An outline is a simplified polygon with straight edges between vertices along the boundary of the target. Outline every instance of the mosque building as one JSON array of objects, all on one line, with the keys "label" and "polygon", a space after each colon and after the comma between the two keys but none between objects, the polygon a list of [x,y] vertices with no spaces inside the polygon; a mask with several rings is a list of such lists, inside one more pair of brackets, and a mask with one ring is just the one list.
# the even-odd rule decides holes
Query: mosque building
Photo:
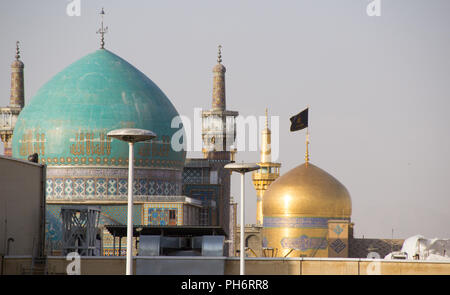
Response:
[{"label": "mosque building", "polygon": [[268,126],[268,117],[266,109],[266,123],[261,135],[260,169],[253,172],[252,179],[257,193],[256,220],[256,225],[245,225],[246,255],[251,256],[282,257],[349,257],[348,246],[349,234],[352,235],[351,213],[351,200],[349,192],[341,183],[328,173],[309,162],[308,142],[304,163],[289,171],[280,177],[280,163],[272,163],[271,158],[271,132]]},{"label": "mosque building", "polygon": [[[100,225],[126,225],[128,185],[133,185],[134,199],[133,225],[153,226],[179,226],[193,225],[218,226],[229,235],[230,173],[222,167],[231,161],[235,151],[231,150],[236,135],[234,119],[239,113],[226,110],[225,87],[225,67],[222,63],[220,46],[217,64],[213,69],[213,98],[212,109],[203,112],[203,147],[204,159],[186,159],[186,151],[174,151],[169,141],[178,129],[171,128],[171,120],[180,114],[161,89],[150,79],[125,60],[104,47],[104,31],[102,22],[101,47],[71,64],[44,84],[24,109],[24,91],[23,64],[20,60],[18,47],[16,58],[12,65],[11,104],[6,108],[2,108],[2,139],[5,145],[5,155],[20,159],[26,159],[33,154],[37,154],[39,163],[46,164],[46,234],[47,246],[53,252],[62,249],[62,233],[61,208],[70,205],[88,205],[100,208]],[[128,147],[126,143],[106,137],[107,132],[121,128],[137,128],[151,130],[158,136],[150,142],[137,144],[134,157],[135,177],[133,184],[128,184]],[[103,255],[118,255],[115,238],[103,226],[102,239]]]},{"label": "mosque building", "polygon": [[[30,155],[37,154],[39,163],[46,165],[45,193],[46,197],[46,246],[52,254],[64,250],[61,214],[62,207],[86,205],[100,209],[99,223],[101,230],[98,235],[102,251],[99,255],[123,255],[126,248],[123,236],[116,237],[108,226],[125,227],[127,220],[127,191],[129,185],[133,185],[134,199],[133,225],[142,227],[181,226],[217,226],[228,238],[227,256],[237,255],[239,235],[236,219],[236,204],[230,196],[230,172],[223,167],[234,160],[236,151],[233,147],[236,136],[235,119],[239,113],[226,109],[225,77],[226,69],[222,62],[222,54],[220,45],[217,62],[213,69],[212,109],[202,111],[202,126],[203,158],[186,158],[185,150],[175,151],[171,145],[171,138],[178,130],[171,127],[172,119],[180,114],[161,89],[149,78],[124,59],[104,47],[104,31],[102,23],[100,48],[72,63],[44,84],[25,107],[24,98],[24,67],[17,44],[16,58],[11,66],[11,91],[10,106],[0,109],[0,134],[5,147],[5,155],[27,160]],[[383,240],[361,241],[353,238],[352,207],[350,193],[337,179],[309,161],[308,150],[303,163],[280,176],[280,163],[271,162],[271,132],[266,109],[266,125],[262,132],[262,139],[259,170],[253,172],[252,177],[257,196],[256,212],[257,222],[246,229],[246,246],[255,256],[276,257],[364,257],[371,247],[387,247]],[[134,159],[135,171],[133,184],[128,183],[128,147],[126,143],[105,136],[109,131],[120,128],[137,128],[150,130],[158,135],[153,141],[136,144]]]},{"label": "mosque building", "polygon": [[[126,61],[108,50],[102,48],[78,60],[60,72],[42,87],[20,114],[14,130],[12,157],[23,159],[36,152],[39,156],[39,162],[47,165],[46,193],[47,205],[47,240],[55,243],[54,248],[60,248],[61,234],[60,210],[63,205],[89,204],[101,207],[101,224],[115,223],[123,223],[126,219],[128,147],[125,143],[106,137],[107,132],[114,129],[130,127],[153,130],[158,136],[153,142],[137,144],[135,156],[135,176],[134,191],[136,195],[134,223],[139,224],[151,223],[148,216],[153,216],[157,219],[167,219],[161,212],[161,207],[169,210],[167,223],[191,223],[190,214],[194,214],[198,204],[192,200],[181,197],[182,186],[181,182],[185,156],[184,151],[176,152],[170,148],[170,138],[176,130],[170,128],[171,118],[178,116],[178,112],[165,95],[151,80]],[[164,205],[157,201],[158,196],[171,196],[174,201]]]},{"label": "mosque building", "polygon": [[[384,255],[400,248],[403,240],[371,239],[358,239],[353,236],[354,224],[351,220],[352,208],[351,196],[346,187],[330,174],[310,162],[309,149],[309,134],[307,134],[305,162],[301,164],[280,176],[280,163],[271,162],[271,132],[268,126],[268,116],[266,111],[266,123],[261,135],[261,147],[260,160],[258,164],[261,168],[253,172],[252,179],[257,194],[256,215],[256,225],[245,225],[246,257],[367,257],[369,252],[376,251]],[[236,235],[240,237],[240,228],[236,225]]]}]

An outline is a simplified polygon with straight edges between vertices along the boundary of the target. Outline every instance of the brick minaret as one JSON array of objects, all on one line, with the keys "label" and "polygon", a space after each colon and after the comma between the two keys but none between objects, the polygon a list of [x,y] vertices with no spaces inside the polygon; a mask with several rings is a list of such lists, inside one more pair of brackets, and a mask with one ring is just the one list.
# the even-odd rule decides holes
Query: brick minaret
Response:
[{"label": "brick minaret", "polygon": [[222,64],[221,47],[219,44],[217,64],[213,67],[213,83],[212,106],[211,110],[206,110],[202,112],[202,139],[203,145],[202,149],[204,157],[210,161],[211,169],[217,171],[219,184],[222,186],[222,201],[219,219],[228,236],[232,229],[229,228],[230,214],[230,172],[223,167],[234,159],[235,148],[233,148],[236,136],[235,119],[239,112],[226,110],[225,81],[225,77],[226,67]]},{"label": "brick minaret", "polygon": [[1,139],[4,144],[4,156],[12,156],[12,139],[14,127],[17,120],[19,114],[24,106],[24,65],[20,58],[19,42],[17,40],[16,45],[16,54],[15,59],[11,65],[11,88],[10,103],[8,107],[0,108],[0,135]]}]

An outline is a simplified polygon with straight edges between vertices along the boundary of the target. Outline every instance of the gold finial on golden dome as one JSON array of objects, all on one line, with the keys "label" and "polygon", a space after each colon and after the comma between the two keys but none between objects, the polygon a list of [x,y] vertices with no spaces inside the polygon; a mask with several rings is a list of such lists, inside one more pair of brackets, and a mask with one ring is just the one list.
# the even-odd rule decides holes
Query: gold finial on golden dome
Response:
[{"label": "gold finial on golden dome", "polygon": [[221,45],[218,45],[218,55],[217,62],[220,63],[222,62],[222,57],[221,53],[222,47]]},{"label": "gold finial on golden dome", "polygon": [[306,138],[306,144],[305,161],[306,167],[308,166],[309,160],[309,146],[308,148],[309,144],[309,129],[307,129]]},{"label": "gold finial on golden dome", "polygon": [[103,18],[105,14],[104,10],[103,6],[102,9],[100,13],[101,17],[101,28],[96,33],[101,35],[101,41],[100,45],[101,45],[100,49],[104,49],[105,42],[104,41],[104,34],[108,32],[108,26],[104,27],[103,22]]},{"label": "gold finial on golden dome", "polygon": [[16,57],[15,55],[16,60],[19,60],[20,58],[20,52],[19,45],[19,41],[16,41]]},{"label": "gold finial on golden dome", "polygon": [[[309,130],[309,123],[308,121],[306,136],[306,143],[305,160],[305,166],[308,167],[309,161]],[[309,113],[310,106],[308,104],[307,108]]]}]

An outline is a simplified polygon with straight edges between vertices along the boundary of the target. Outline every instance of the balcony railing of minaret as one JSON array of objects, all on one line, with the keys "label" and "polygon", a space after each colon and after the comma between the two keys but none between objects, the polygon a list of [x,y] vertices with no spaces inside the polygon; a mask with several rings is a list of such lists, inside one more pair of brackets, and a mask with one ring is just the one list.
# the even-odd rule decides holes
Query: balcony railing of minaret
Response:
[{"label": "balcony railing of minaret", "polygon": [[13,126],[11,125],[13,124],[12,120],[13,116],[12,112],[8,109],[7,108],[3,108],[1,109],[0,110],[0,130],[8,130],[12,129]]},{"label": "balcony railing of minaret", "polygon": [[253,172],[252,177],[255,180],[270,180],[275,179],[279,177],[279,173],[269,173]]}]

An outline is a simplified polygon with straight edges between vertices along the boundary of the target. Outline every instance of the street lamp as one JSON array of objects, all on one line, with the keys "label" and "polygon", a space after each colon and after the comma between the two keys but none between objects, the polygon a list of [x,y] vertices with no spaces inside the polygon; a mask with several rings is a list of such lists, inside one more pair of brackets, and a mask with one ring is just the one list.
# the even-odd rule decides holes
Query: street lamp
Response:
[{"label": "street lamp", "polygon": [[134,169],[133,165],[134,159],[134,154],[133,147],[134,143],[143,141],[147,141],[152,139],[156,137],[156,134],[151,131],[142,129],[130,128],[119,129],[113,130],[107,133],[107,136],[113,138],[130,143],[129,144],[129,154],[128,189],[128,200],[127,233],[127,246],[126,269],[126,275],[130,275],[133,273],[132,248],[133,226],[133,189]]},{"label": "street lamp", "polygon": [[244,226],[245,226],[244,210],[245,206],[244,201],[245,179],[245,173],[261,168],[257,165],[252,163],[231,163],[224,166],[224,168],[241,174],[241,197],[240,204],[241,202],[240,211],[240,224],[241,222],[240,229],[240,275],[245,275],[245,264],[244,260],[245,252],[244,242],[245,230]]}]

